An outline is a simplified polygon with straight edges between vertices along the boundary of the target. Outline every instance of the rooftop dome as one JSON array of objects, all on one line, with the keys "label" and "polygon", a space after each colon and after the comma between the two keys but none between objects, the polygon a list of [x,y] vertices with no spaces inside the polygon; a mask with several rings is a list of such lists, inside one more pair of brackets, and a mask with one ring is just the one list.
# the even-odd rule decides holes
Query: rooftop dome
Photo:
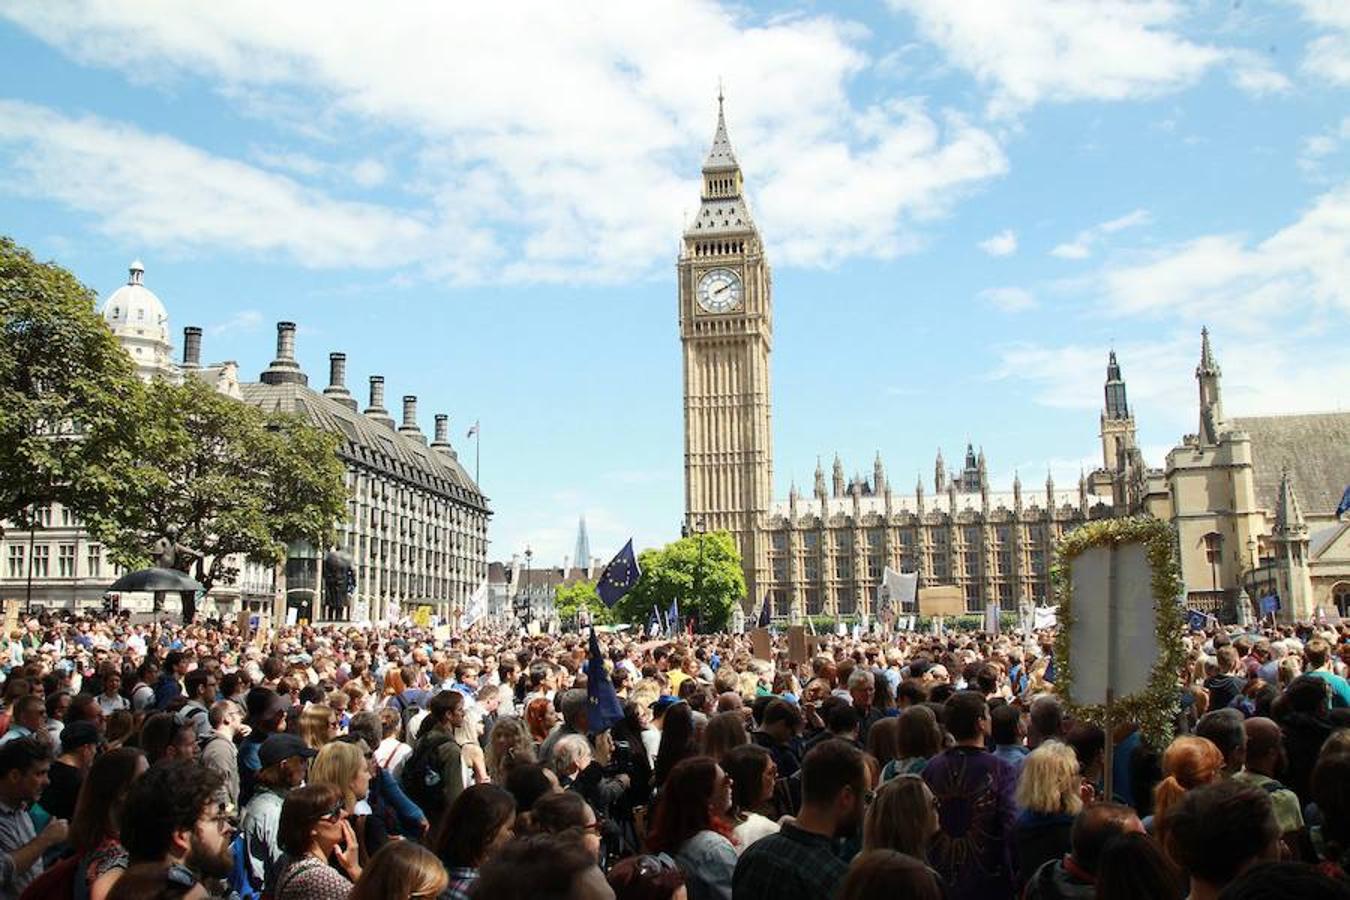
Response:
[{"label": "rooftop dome", "polygon": [[163,304],[155,294],[143,285],[144,265],[137,259],[130,265],[128,282],[113,292],[104,303],[102,310],[103,317],[116,334],[123,335],[129,330],[144,337],[168,343],[168,314]]}]

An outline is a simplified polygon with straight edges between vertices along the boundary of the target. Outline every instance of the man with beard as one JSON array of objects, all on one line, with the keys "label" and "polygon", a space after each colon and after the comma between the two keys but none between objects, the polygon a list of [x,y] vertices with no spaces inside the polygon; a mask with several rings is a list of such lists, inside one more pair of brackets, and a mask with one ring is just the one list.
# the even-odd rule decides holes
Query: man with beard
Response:
[{"label": "man with beard", "polygon": [[132,784],[124,801],[120,839],[128,853],[130,863],[166,863],[195,880],[221,881],[231,873],[233,859],[231,846],[235,831],[227,806],[221,798],[222,780],[219,774],[192,761],[166,761],[151,768]]},{"label": "man with beard", "polygon": [[784,821],[780,831],[757,840],[742,853],[733,875],[733,892],[737,900],[811,900],[832,897],[847,871],[847,865],[833,850],[835,838],[856,833],[865,812],[866,776],[863,753],[851,743],[830,738],[810,750],[801,764],[802,804],[795,821]]}]

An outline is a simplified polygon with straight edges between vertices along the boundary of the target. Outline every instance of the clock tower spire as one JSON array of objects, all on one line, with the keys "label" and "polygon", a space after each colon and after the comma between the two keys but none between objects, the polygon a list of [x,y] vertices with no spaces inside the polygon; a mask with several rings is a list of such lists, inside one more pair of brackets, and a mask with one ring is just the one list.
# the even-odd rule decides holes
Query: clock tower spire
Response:
[{"label": "clock tower spire", "polygon": [[741,551],[747,586],[747,614],[759,609],[768,580],[768,547],[762,525],[769,508],[772,490],[772,438],[770,426],[771,274],[744,193],[742,171],[727,134],[723,98],[719,87],[717,124],[710,150],[703,164],[699,213],[685,228],[677,263],[680,337],[683,346],[685,522],[691,533],[701,525],[710,531],[729,531]]}]

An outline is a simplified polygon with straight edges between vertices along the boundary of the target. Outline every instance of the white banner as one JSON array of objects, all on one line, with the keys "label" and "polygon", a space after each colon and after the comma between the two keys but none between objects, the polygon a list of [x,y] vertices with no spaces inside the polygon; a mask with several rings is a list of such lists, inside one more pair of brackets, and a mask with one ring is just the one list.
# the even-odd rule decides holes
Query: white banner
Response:
[{"label": "white banner", "polygon": [[488,584],[485,578],[467,601],[460,622],[461,631],[469,629],[487,614],[488,598]]},{"label": "white banner", "polygon": [[909,573],[899,572],[888,567],[883,570],[882,582],[878,589],[877,616],[884,620],[890,620],[900,613],[914,608],[917,592],[918,572]]},{"label": "white banner", "polygon": [[1033,625],[1036,630],[1056,627],[1057,623],[1057,608],[1051,606],[1035,608],[1033,619]]}]

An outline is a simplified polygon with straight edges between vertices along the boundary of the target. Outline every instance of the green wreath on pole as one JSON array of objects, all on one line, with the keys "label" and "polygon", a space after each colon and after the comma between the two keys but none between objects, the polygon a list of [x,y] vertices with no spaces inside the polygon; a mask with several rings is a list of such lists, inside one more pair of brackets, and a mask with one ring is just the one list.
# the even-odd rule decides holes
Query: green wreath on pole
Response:
[{"label": "green wreath on pole", "polygon": [[1183,613],[1178,599],[1183,591],[1175,530],[1169,524],[1148,516],[1099,520],[1085,524],[1062,537],[1057,546],[1052,571],[1052,585],[1058,608],[1055,647],[1055,692],[1064,698],[1071,716],[1105,726],[1107,719],[1105,705],[1077,705],[1071,700],[1075,667],[1069,635],[1075,616],[1072,599],[1072,568],[1075,558],[1089,549],[1136,542],[1144,544],[1150,566],[1158,655],[1145,690],[1114,700],[1112,722],[1137,721],[1143,736],[1159,749],[1171,741],[1180,701],[1178,675],[1187,657],[1182,643]]}]

